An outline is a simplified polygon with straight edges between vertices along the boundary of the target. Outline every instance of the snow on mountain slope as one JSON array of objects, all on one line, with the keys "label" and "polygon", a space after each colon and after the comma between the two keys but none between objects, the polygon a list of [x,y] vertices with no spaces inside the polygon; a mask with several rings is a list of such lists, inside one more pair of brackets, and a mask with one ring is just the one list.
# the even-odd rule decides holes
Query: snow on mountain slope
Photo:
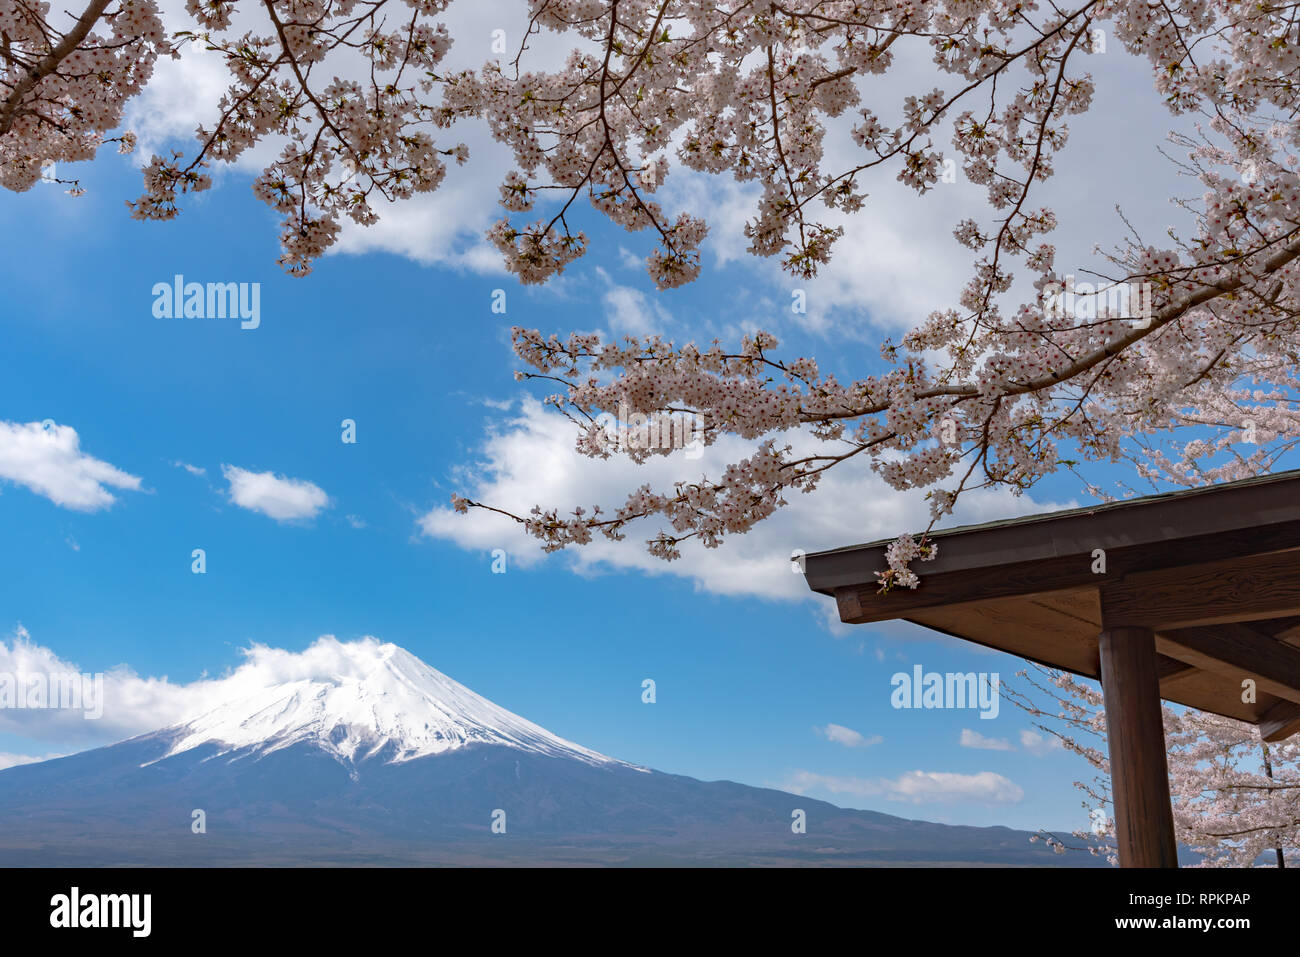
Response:
[{"label": "snow on mountain slope", "polygon": [[347,653],[331,672],[305,676],[262,688],[167,730],[176,736],[166,758],[217,741],[224,752],[246,749],[265,754],[300,743],[315,744],[345,763],[357,763],[389,746],[388,761],[394,763],[447,752],[475,744],[502,745],[525,751],[576,759],[588,764],[634,767],[567,741],[487,700],[394,644],[367,639],[338,646]]}]

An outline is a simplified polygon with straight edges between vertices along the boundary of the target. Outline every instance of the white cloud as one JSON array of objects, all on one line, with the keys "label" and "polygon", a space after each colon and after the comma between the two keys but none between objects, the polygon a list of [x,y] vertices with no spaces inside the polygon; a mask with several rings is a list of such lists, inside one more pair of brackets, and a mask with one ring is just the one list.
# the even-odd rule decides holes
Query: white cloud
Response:
[{"label": "white cloud", "polygon": [[620,263],[622,268],[632,270],[645,270],[645,263],[643,258],[635,254],[630,250],[624,246],[620,246],[618,251]]},{"label": "white cloud", "polygon": [[222,465],[222,471],[230,486],[229,493],[232,503],[249,510],[259,512],[281,522],[314,518],[319,512],[330,504],[329,497],[320,487],[309,481],[277,475],[271,472],[254,472],[230,465]]},{"label": "white cloud", "polygon": [[[885,332],[897,334],[911,329],[936,309],[953,304],[970,271],[967,258],[952,237],[953,224],[961,215],[976,215],[981,208],[971,189],[957,185],[944,186],[946,202],[935,202],[933,196],[921,197],[887,178],[873,184],[867,206],[857,214],[818,211],[819,218],[846,231],[833,248],[830,262],[820,266],[816,279],[802,280],[783,271],[779,259],[759,260],[749,254],[743,225],[753,216],[760,190],[703,173],[676,169],[665,185],[665,195],[672,197],[670,206],[684,208],[704,217],[711,226],[706,244],[716,268],[731,265],[754,274],[779,297],[782,307],[779,312],[810,332],[870,342]],[[791,290],[804,290],[806,313],[795,315],[789,308]],[[770,329],[774,322],[767,320],[758,325]],[[847,155],[840,160],[847,166],[852,164]]]},{"label": "white cloud", "polygon": [[198,476],[202,476],[206,474],[206,468],[196,466],[180,461],[176,461],[172,463],[175,467],[181,468],[193,475]]},{"label": "white cloud", "polygon": [[915,804],[943,803],[1014,804],[1022,800],[1024,792],[1018,785],[1001,775],[987,771],[970,774],[943,772],[910,771],[892,779],[830,776],[799,770],[780,788],[802,795],[812,791],[825,791],[835,795],[847,795],[858,798],[882,797],[888,800]]},{"label": "white cloud", "polygon": [[[628,336],[642,336],[662,331],[667,319],[663,308],[649,299],[643,292],[634,288],[610,282],[601,300],[606,310],[605,318],[611,332],[617,337]],[[605,270],[599,269],[598,273],[608,280]]]},{"label": "white cloud", "polygon": [[22,485],[62,507],[86,511],[92,511],[108,507],[116,501],[109,488],[139,490],[141,479],[80,451],[78,432],[71,427],[48,421],[26,423],[0,422],[0,478]]},{"label": "white cloud", "polygon": [[[172,681],[167,677],[142,677],[124,664],[102,673],[102,717],[88,720],[85,710],[66,708],[0,708],[0,733],[16,735],[33,742],[47,742],[75,749],[102,745],[186,721],[263,689],[294,680],[359,675],[373,665],[378,640],[370,636],[346,643],[326,634],[299,653],[255,644],[241,651],[243,662],[218,678],[202,677],[189,683]],[[84,674],[83,670],[48,648],[34,643],[26,630],[19,625],[10,642],[0,641],[0,675],[22,676]],[[19,754],[0,754],[0,767],[58,756],[30,757]]]},{"label": "white cloud", "polygon": [[[622,542],[610,542],[598,534],[589,545],[567,548],[560,559],[584,575],[613,570],[634,570],[653,575],[675,575],[692,581],[699,590],[727,595],[787,599],[804,599],[811,593],[790,559],[794,549],[810,551],[875,540],[925,528],[929,512],[922,493],[893,491],[863,463],[852,460],[827,472],[815,494],[790,493],[788,505],[744,535],[729,537],[719,549],[706,549],[693,540],[683,544],[682,557],[669,563],[648,555],[644,543],[658,526],[634,526]],[[481,450],[481,461],[468,464],[455,475],[457,493],[522,516],[535,505],[559,508],[562,513],[599,504],[608,510],[621,504],[628,493],[645,483],[658,490],[671,489],[674,481],[721,473],[725,466],[750,454],[751,444],[728,435],[692,461],[680,453],[653,459],[639,466],[617,455],[605,461],[584,457],[574,450],[575,427],[560,414],[546,409],[535,399],[525,398],[515,414],[490,427]],[[448,506],[436,506],[417,520],[422,534],[478,551],[506,548],[516,567],[532,567],[546,558],[537,541],[526,536],[515,521],[480,509],[458,515]],[[1034,501],[1029,497],[981,490],[962,498],[954,524],[1041,512],[1068,506]],[[792,434],[791,444],[811,441]]]},{"label": "white cloud", "polygon": [[[167,680],[140,679],[127,670],[121,668],[103,674],[103,699],[98,701],[85,700],[85,709],[8,707],[0,708],[0,733],[20,735],[31,740],[64,744],[103,744],[150,729],[142,725],[155,720],[164,723],[176,710],[177,696],[168,694]],[[33,643],[27,631],[19,625],[11,642],[0,641],[0,674],[9,678],[13,689],[27,689],[30,676],[83,675],[82,669],[74,663],[62,659],[50,649]],[[93,682],[79,686],[95,694]],[[100,717],[92,719],[86,716],[97,710],[102,712]]]},{"label": "white cloud", "polygon": [[960,746],[975,749],[1001,751],[1010,751],[1015,750],[1013,745],[1007,739],[988,737],[970,729],[962,729],[960,740]]},{"label": "white cloud", "polygon": [[[440,189],[391,204],[375,196],[376,223],[365,227],[345,218],[341,231],[330,253],[359,255],[375,252],[398,254],[424,265],[439,265],[479,274],[506,276],[506,271],[500,252],[485,239],[486,230],[500,214],[491,201],[508,166],[498,155],[498,146],[485,139],[469,138],[473,160],[463,168],[451,163]],[[489,289],[485,288],[482,302],[487,312]]]},{"label": "white cloud", "polygon": [[848,747],[868,747],[881,742],[883,738],[879,735],[865,736],[853,729],[833,723],[829,723],[824,727],[813,728],[816,732],[832,742]]},{"label": "white cloud", "polygon": [[1063,747],[1059,739],[1053,736],[1049,737],[1032,730],[1022,730],[1019,735],[1022,748],[1031,754],[1040,757],[1052,751]]},{"label": "white cloud", "polygon": [[[204,49],[202,43],[187,45],[181,60],[163,56],[156,61],[154,75],[140,94],[128,101],[123,126],[135,132],[138,138],[136,153],[131,159],[143,164],[153,154],[167,155],[167,145],[178,140],[192,154],[198,144],[195,134],[201,124],[210,127],[219,114],[217,105],[232,79],[221,54]],[[164,12],[168,26],[174,30],[200,28],[180,9]]]}]

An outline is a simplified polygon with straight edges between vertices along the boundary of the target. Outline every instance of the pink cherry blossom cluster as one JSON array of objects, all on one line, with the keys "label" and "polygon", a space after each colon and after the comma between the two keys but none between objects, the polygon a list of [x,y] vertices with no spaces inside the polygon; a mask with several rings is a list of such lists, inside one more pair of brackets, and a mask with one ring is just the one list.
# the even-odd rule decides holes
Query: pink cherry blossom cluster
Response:
[{"label": "pink cherry blossom cluster", "polygon": [[[462,143],[440,148],[433,133],[447,124],[447,112],[437,103],[438,67],[453,42],[444,25],[429,21],[445,9],[446,1],[408,0],[402,4],[361,0],[267,0],[257,5],[239,5],[233,0],[188,0],[187,9],[204,31],[178,33],[175,45],[200,44],[224,56],[232,81],[212,122],[196,130],[200,145],[194,155],[154,156],[145,170],[145,193],[129,206],[137,219],[168,219],[177,215],[179,196],[209,188],[212,161],[232,162],[264,140],[279,145],[278,155],[254,181],[254,194],[281,214],[281,263],[291,274],[304,275],[338,237],[344,217],[365,226],[376,222],[375,201],[395,202],[438,189],[446,174],[445,157],[464,164],[469,154]],[[362,80],[340,78],[339,72],[366,77]],[[237,15],[248,8],[247,24]]]},{"label": "pink cherry blossom cluster", "polygon": [[[275,147],[254,191],[282,216],[283,266],[300,275],[337,239],[343,222],[374,223],[378,204],[438,189],[467,150],[442,139],[458,122],[483,122],[515,159],[499,190],[504,215],[488,234],[521,282],[546,282],[589,250],[581,218],[593,214],[653,237],[647,272],[664,289],[695,279],[708,226],[695,211],[669,209],[657,198],[675,166],[755,185],[757,202],[744,229],[752,254],[778,258],[793,277],[813,277],[835,252],[842,214],[865,210],[870,178],[891,175],[921,194],[935,188],[947,164],[986,191],[986,214],[954,223],[954,238],[974,256],[969,283],[900,341],[882,344],[883,370],[848,381],[821,373],[813,358],[780,357],[775,337],[759,331],[735,347],[642,337],[615,343],[515,329],[515,346],[531,377],[560,384],[552,402],[585,423],[626,406],[635,415],[702,415],[705,445],[729,434],[751,442],[751,454],[717,474],[658,491],[637,488],[616,509],[514,516],[551,548],[589,541],[595,531],[620,537],[634,520],[660,521],[649,548],[669,559],[687,537],[711,546],[772,514],[789,490],[812,491],[825,470],[858,457],[896,489],[927,488],[933,522],[949,514],[964,490],[991,485],[1022,492],[1052,472],[1093,460],[1132,459],[1140,477],[1195,484],[1266,469],[1300,434],[1295,403],[1300,194],[1297,166],[1300,50],[1288,8],[1220,0],[1083,0],[1063,7],[1022,0],[533,0],[513,36],[515,52],[471,70],[442,68],[453,38],[438,20],[451,0],[187,0],[198,31],[165,33],[152,0],[90,0],[83,13],[59,19],[46,4],[0,0],[0,182],[27,189],[47,162],[87,159],[119,124],[124,103],[144,86],[159,52],[181,57],[197,45],[223,56],[231,82],[192,155],[152,156],[134,216],[171,219],[186,194],[209,188],[213,162],[231,162],[263,142]],[[1053,173],[1074,117],[1091,109],[1098,30],[1150,63],[1154,85],[1172,112],[1204,116],[1199,138],[1175,137],[1202,192],[1179,200],[1196,215],[1194,227],[1154,244],[1130,235],[1111,249],[1109,281],[1152,290],[1149,316],[1064,316],[1047,299],[1063,285],[1049,241],[1059,216],[1030,194]],[[925,46],[933,74],[893,110],[872,88],[900,62],[899,51]],[[569,55],[541,63],[531,41],[542,30],[573,39]],[[900,541],[882,583],[909,585],[910,546]],[[828,161],[827,137],[835,133],[853,149],[848,164]],[[584,429],[578,447],[589,455],[611,454]],[[1171,444],[1155,438],[1188,427],[1194,436]],[[669,449],[621,448],[639,461]]]},{"label": "pink cherry blossom cluster", "polygon": [[[680,249],[636,175],[661,159],[664,137],[672,133],[683,166],[760,184],[759,206],[745,229],[755,255],[778,256],[795,276],[810,276],[829,257],[840,230],[816,219],[816,209],[861,209],[864,179],[881,166],[921,193],[934,187],[944,158],[934,141],[946,117],[964,177],[987,188],[989,219],[957,222],[954,237],[978,256],[957,304],[936,311],[900,342],[882,345],[887,371],[846,382],[821,374],[812,358],[778,358],[772,335],[752,334],[737,349],[644,337],[615,342],[515,328],[515,349],[537,379],[564,385],[549,401],[587,419],[625,404],[643,415],[686,410],[703,415],[707,445],[726,433],[755,441],[756,455],[719,475],[663,490],[637,489],[612,516],[592,507],[567,517],[539,509],[525,524],[551,548],[581,543],[595,530],[622,535],[631,519],[658,516],[663,525],[648,547],[669,558],[687,537],[712,545],[763,520],[791,489],[811,491],[825,470],[860,455],[895,489],[926,488],[935,522],[971,487],[1006,486],[1020,493],[1054,471],[1090,460],[1134,459],[1140,476],[1197,483],[1265,468],[1300,432],[1295,411],[1296,260],[1300,255],[1300,187],[1295,172],[1297,91],[1280,78],[1295,66],[1287,15],[1224,3],[1089,3],[1045,10],[1020,3],[835,3],[818,5],[625,3],[564,7],[535,1],[536,22],[556,27],[561,9],[594,46],[556,74],[488,70],[456,79],[460,108],[486,117],[517,155],[506,208],[528,209],[544,189],[557,189],[567,202],[552,218],[503,234],[512,269],[531,282],[564,268],[587,239],[569,231],[570,204],[581,194],[629,229],[659,229],[662,256]],[[1059,225],[1056,211],[1029,203],[1033,185],[1053,175],[1054,154],[1067,146],[1069,117],[1089,110],[1095,85],[1080,63],[1096,51],[1095,31],[1103,26],[1131,51],[1146,57],[1173,113],[1200,110],[1212,117],[1203,141],[1182,143],[1203,187],[1196,230],[1159,248],[1132,238],[1109,255],[1117,273],[1104,280],[1151,291],[1149,315],[1063,315],[1049,306],[1045,290],[1063,285],[1047,235]],[[857,106],[870,77],[889,70],[898,43],[930,43],[938,72],[957,78],[952,93],[938,87],[904,99],[899,120]],[[827,169],[823,147],[827,119],[857,109],[852,138],[864,155],[849,169]],[[899,537],[880,576],[882,588],[917,585],[911,562],[925,557],[924,535]],[[1189,425],[1218,427],[1219,439],[1188,444],[1175,459],[1148,437]],[[1262,446],[1225,464],[1222,455],[1248,427]],[[823,440],[823,450],[812,454],[779,437],[794,429]],[[1201,36],[1227,59],[1191,57],[1191,44]],[[1038,294],[1016,303],[1010,293],[1019,278]],[[591,442],[579,437],[579,450],[599,455]]]},{"label": "pink cherry blossom cluster", "polygon": [[[22,192],[35,185],[47,165],[92,159],[101,145],[117,141],[124,152],[135,145],[132,135],[108,136],[120,123],[125,102],[143,89],[151,76],[158,54],[172,51],[153,0],[92,0],[80,17],[56,16],[48,2],[31,3],[20,0],[0,0],[0,186]],[[80,192],[76,180],[70,180],[71,192]]]}]

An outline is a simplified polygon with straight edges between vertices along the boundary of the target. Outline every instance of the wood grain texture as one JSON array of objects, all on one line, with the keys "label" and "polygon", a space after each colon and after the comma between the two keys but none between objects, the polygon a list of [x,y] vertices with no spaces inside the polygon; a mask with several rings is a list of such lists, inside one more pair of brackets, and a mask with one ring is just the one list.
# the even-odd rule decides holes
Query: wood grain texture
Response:
[{"label": "wood grain texture", "polygon": [[[1053,555],[1014,558],[1015,548],[1003,547],[998,555],[987,554],[987,564],[979,564],[985,532],[970,532],[963,567],[947,569],[943,561],[915,563],[921,582],[917,589],[895,588],[881,595],[874,573],[888,568],[883,546],[806,557],[806,577],[813,590],[846,597],[840,613],[845,622],[864,622],[906,617],[908,610],[950,603],[1094,586],[1151,570],[1185,568],[1300,548],[1300,522],[1207,535],[1182,536],[1138,545],[1082,541]],[[1103,574],[1093,572],[1092,546],[1105,544],[1106,570]],[[956,541],[940,542],[941,558],[954,548]]]},{"label": "wood grain texture", "polygon": [[1154,635],[1148,628],[1120,627],[1104,630],[1098,637],[1118,851],[1121,867],[1177,868],[1177,859],[1160,701]]},{"label": "wood grain texture", "polygon": [[1236,622],[1211,626],[1164,631],[1157,634],[1156,647],[1161,654],[1231,678],[1239,687],[1245,679],[1253,680],[1257,687],[1278,697],[1300,702],[1300,650],[1285,644],[1264,632]]},{"label": "wood grain texture", "polygon": [[1106,627],[1139,626],[1161,631],[1300,614],[1300,553],[1295,550],[1188,567],[1135,573],[1118,582],[1106,582],[1101,588],[1103,622]]},{"label": "wood grain texture", "polygon": [[1300,705],[1292,701],[1280,701],[1268,710],[1259,721],[1259,730],[1264,741],[1271,743],[1279,742],[1300,731]]},{"label": "wood grain texture", "polygon": [[1164,683],[1173,681],[1181,677],[1187,677],[1198,670],[1196,666],[1175,658],[1168,657],[1163,654],[1157,654],[1157,669],[1158,679],[1163,689]]},{"label": "wood grain texture", "polygon": [[908,619],[931,628],[1051,666],[1095,677],[1097,673],[1096,634],[1099,626],[1046,603],[1014,599],[1002,599],[920,610]]}]

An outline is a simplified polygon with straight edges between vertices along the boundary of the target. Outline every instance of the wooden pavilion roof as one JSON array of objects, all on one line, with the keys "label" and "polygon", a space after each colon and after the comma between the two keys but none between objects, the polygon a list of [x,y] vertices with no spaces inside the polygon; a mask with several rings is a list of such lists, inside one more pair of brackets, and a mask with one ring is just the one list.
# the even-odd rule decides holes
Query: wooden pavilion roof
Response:
[{"label": "wooden pavilion roof", "polygon": [[[930,533],[939,550],[935,560],[914,565],[922,583],[915,590],[896,588],[881,595],[875,573],[888,567],[884,551],[892,539],[806,555],[805,573],[810,589],[835,598],[841,620],[850,623],[904,620],[1082,676],[1100,678],[1098,636],[1101,630],[1134,625],[1155,632],[1160,696],[1166,700],[1257,724],[1266,740],[1279,740],[1300,731],[1300,474],[1299,470],[1235,482]],[[1255,701],[1242,701],[1245,678],[1255,680]],[[1105,572],[1094,571],[1097,549],[1104,551]]]}]

